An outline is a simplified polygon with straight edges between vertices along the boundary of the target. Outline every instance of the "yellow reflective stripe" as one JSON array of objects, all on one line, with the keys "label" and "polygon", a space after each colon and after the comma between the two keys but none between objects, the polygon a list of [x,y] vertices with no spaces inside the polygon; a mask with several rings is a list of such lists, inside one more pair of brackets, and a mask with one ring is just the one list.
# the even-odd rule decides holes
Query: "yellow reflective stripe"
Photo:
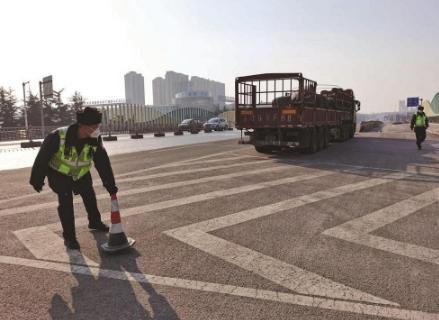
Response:
[{"label": "yellow reflective stripe", "polygon": [[97,147],[85,144],[79,156],[75,147],[71,147],[69,153],[66,157],[64,153],[66,149],[65,146],[65,140],[68,127],[63,127],[58,129],[59,134],[60,138],[60,145],[58,150],[49,163],[50,167],[59,172],[72,177],[72,179],[76,181],[90,171],[92,164],[92,158],[90,155],[90,149],[97,150]]},{"label": "yellow reflective stripe", "polygon": [[64,174],[69,174],[70,170],[71,170],[70,167],[66,165],[61,163],[58,168],[58,171]]},{"label": "yellow reflective stripe", "polygon": [[66,164],[67,165],[74,167],[82,167],[86,166],[91,165],[91,161],[71,161],[66,159],[62,159],[62,162]]}]

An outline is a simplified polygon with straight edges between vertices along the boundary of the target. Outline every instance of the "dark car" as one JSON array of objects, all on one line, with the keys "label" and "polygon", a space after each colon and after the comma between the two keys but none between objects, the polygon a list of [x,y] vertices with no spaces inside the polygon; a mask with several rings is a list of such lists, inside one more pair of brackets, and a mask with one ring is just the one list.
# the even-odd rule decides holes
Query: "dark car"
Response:
[{"label": "dark car", "polygon": [[220,131],[226,130],[228,129],[228,125],[225,119],[224,119],[216,117],[210,119],[205,123],[203,125],[203,129],[206,131],[213,131],[211,130]]},{"label": "dark car", "polygon": [[199,132],[203,127],[202,128],[202,124],[199,120],[193,119],[184,119],[178,126],[178,131],[183,132],[183,131],[194,132]]}]

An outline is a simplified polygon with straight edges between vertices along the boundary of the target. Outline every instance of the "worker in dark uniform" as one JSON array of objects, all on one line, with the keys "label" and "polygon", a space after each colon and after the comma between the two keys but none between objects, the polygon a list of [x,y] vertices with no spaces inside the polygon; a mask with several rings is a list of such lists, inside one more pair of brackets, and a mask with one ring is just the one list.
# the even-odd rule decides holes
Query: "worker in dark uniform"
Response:
[{"label": "worker in dark uniform", "polygon": [[109,227],[102,222],[100,213],[97,206],[97,202],[90,172],[93,161],[106,190],[112,195],[118,191],[107,152],[103,146],[99,131],[102,116],[101,112],[94,108],[87,107],[82,111],[77,112],[77,123],[55,130],[46,137],[34,162],[30,179],[30,183],[38,193],[42,190],[45,178],[47,175],[50,188],[57,194],[59,203],[58,214],[62,225],[64,241],[67,248],[79,250],[80,246],[76,238],[73,204],[73,194],[79,194],[82,198],[88,215],[89,227],[91,229],[105,232],[109,232]]},{"label": "worker in dark uniform", "polygon": [[420,106],[419,105],[417,113],[413,115],[411,122],[411,130],[414,130],[416,135],[416,143],[419,150],[422,148],[421,144],[426,138],[426,129],[428,128],[429,124],[428,118],[424,112],[424,107]]}]

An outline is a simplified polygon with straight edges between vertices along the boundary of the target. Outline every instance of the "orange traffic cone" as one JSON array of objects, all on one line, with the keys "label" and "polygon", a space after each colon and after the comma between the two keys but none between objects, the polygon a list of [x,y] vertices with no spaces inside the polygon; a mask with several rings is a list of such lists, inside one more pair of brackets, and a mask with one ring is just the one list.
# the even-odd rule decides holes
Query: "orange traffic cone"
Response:
[{"label": "orange traffic cone", "polygon": [[118,201],[116,195],[111,195],[111,226],[110,230],[109,239],[107,243],[105,243],[101,246],[104,251],[112,253],[128,248],[134,245],[135,240],[131,238],[127,238],[125,234],[122,229],[121,219],[119,210]]}]

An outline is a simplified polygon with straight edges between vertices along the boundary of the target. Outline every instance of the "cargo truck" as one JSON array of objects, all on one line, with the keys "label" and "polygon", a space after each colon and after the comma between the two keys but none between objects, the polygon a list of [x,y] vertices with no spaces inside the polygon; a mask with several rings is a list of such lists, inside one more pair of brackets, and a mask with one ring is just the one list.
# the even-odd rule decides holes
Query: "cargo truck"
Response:
[{"label": "cargo truck", "polygon": [[236,129],[244,130],[257,152],[268,153],[285,148],[298,148],[305,152],[313,153],[327,147],[330,141],[344,141],[353,137],[356,129],[356,113],[360,108],[360,102],[355,99],[353,91],[349,89],[334,88],[317,92],[317,82],[303,77],[302,73],[268,73],[239,77],[235,81],[235,103]]}]

